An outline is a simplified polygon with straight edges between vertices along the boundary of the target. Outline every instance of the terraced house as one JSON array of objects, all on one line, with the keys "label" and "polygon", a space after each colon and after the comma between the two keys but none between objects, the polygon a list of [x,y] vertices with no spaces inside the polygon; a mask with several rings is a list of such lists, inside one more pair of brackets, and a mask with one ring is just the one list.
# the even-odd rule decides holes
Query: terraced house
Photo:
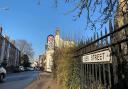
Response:
[{"label": "terraced house", "polygon": [[17,66],[19,66],[20,62],[20,51],[16,48],[15,43],[15,41],[13,40],[10,41],[8,36],[3,36],[2,34],[2,30],[3,30],[1,26],[0,29],[0,64],[5,63],[7,71],[11,71],[10,72],[13,70],[11,69]]}]

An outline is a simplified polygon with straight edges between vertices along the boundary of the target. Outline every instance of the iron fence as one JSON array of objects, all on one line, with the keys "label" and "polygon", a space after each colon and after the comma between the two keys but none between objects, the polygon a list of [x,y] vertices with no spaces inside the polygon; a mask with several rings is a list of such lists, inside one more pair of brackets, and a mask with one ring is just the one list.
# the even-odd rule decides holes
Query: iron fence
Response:
[{"label": "iron fence", "polygon": [[[85,43],[85,45],[81,47],[76,50],[74,55],[75,59],[81,60],[81,65],[80,74],[81,84],[80,82],[81,88],[82,89],[91,89],[89,88],[97,89],[102,86],[103,89],[113,88],[114,87],[127,77],[128,75],[126,74],[127,72],[126,68],[128,67],[127,65],[128,61],[128,24],[125,25],[117,29],[113,29],[113,27],[110,20],[109,25],[109,34],[105,28],[105,33],[104,37],[102,32],[101,30],[100,36],[95,34],[93,37],[94,38],[88,39]],[[82,62],[82,57],[86,54],[101,51],[106,49],[110,51],[111,61],[112,62]]]}]

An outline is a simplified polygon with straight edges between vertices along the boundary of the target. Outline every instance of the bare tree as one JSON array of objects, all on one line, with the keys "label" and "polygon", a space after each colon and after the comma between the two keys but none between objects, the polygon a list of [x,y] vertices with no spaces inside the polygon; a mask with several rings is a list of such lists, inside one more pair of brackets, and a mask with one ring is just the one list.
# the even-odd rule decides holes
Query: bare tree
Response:
[{"label": "bare tree", "polygon": [[23,54],[29,55],[27,56],[31,59],[33,59],[34,53],[32,46],[33,45],[25,40],[17,40],[16,43],[17,48],[18,47],[21,52],[21,56],[25,55]]},{"label": "bare tree", "polygon": [[[128,0],[62,0],[66,3],[69,4],[74,3],[73,6],[74,4],[74,8],[70,9],[72,10],[68,12],[76,12],[76,16],[75,14],[74,19],[75,20],[81,17],[82,14],[85,14],[87,18],[86,20],[88,20],[85,23],[87,22],[87,27],[91,27],[93,29],[95,28],[96,30],[96,25],[99,25],[101,29],[102,26],[103,28],[103,25],[107,23],[110,19],[113,19],[113,21],[116,14],[116,13],[118,9],[118,13],[119,12],[122,14],[118,14],[119,15],[125,16],[123,15],[128,14]],[[54,0],[56,4],[56,6],[58,5],[59,1],[60,0]],[[121,7],[118,7],[119,6]]]}]

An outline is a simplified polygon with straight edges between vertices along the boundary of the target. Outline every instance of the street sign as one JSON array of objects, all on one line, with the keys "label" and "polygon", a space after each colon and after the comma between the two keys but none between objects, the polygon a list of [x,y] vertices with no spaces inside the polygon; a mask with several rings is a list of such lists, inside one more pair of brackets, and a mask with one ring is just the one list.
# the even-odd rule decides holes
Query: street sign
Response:
[{"label": "street sign", "polygon": [[82,58],[83,63],[90,63],[103,62],[111,62],[111,58],[110,51],[109,49],[104,49],[106,50],[101,50],[90,53],[83,55]]}]

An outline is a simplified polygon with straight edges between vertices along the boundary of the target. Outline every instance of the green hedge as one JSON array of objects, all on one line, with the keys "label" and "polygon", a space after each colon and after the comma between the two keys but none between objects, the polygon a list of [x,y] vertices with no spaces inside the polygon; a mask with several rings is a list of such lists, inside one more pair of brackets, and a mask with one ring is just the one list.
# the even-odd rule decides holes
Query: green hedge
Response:
[{"label": "green hedge", "polygon": [[79,89],[80,83],[80,76],[79,78],[80,74],[80,65],[79,60],[73,58],[73,54],[72,56],[73,50],[75,47],[64,47],[62,48],[56,48],[54,54],[53,59],[54,57],[54,62],[53,71],[54,79],[56,79],[57,83],[62,86],[63,89]]}]

